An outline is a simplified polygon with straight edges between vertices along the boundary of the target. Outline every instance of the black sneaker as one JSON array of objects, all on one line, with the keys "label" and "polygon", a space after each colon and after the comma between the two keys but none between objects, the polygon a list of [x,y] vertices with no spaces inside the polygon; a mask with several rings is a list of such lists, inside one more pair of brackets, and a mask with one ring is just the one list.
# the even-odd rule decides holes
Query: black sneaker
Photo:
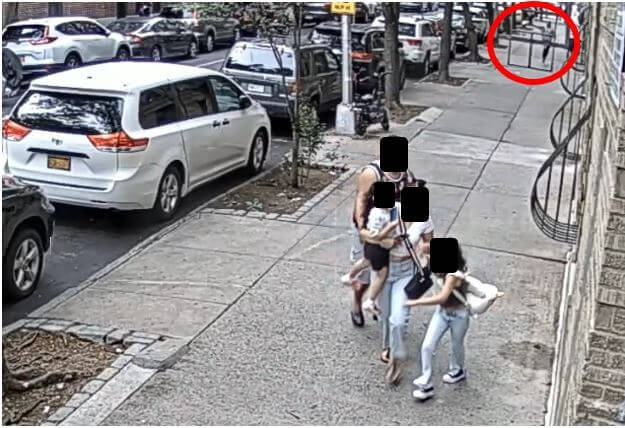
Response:
[{"label": "black sneaker", "polygon": [[456,374],[450,372],[444,375],[442,379],[444,383],[450,384],[454,384],[466,378],[465,371],[461,368],[459,371],[455,373]]}]

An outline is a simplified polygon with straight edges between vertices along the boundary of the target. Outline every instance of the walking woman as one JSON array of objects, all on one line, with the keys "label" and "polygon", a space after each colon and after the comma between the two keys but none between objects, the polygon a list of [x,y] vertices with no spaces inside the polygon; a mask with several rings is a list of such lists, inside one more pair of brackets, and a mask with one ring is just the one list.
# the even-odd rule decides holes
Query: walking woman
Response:
[{"label": "walking woman", "polygon": [[449,384],[457,383],[465,378],[464,355],[464,341],[469,325],[469,314],[467,309],[463,304],[454,294],[454,289],[466,297],[468,285],[464,279],[467,269],[465,260],[459,246],[458,249],[459,270],[455,273],[445,274],[436,274],[441,290],[433,296],[410,300],[406,304],[407,306],[438,305],[429,323],[421,349],[421,363],[422,375],[414,380],[414,384],[417,388],[413,393],[414,397],[421,400],[426,400],[434,395],[434,389],[432,381],[432,372],[433,356],[443,335],[449,330],[451,331],[451,356],[449,372],[443,376],[443,382]]},{"label": "walking woman", "polygon": [[[410,315],[410,307],[406,305],[408,300],[405,291],[405,287],[414,275],[414,263],[407,249],[402,241],[398,239],[390,252],[390,260],[389,273],[378,303],[380,309],[383,347],[383,351],[380,357],[382,361],[387,363],[386,379],[388,383],[394,384],[399,382],[401,373],[401,364],[407,357],[407,353],[404,339]],[[433,225],[431,219],[425,222],[405,222],[405,229],[408,234],[408,238],[415,249],[421,265],[425,267],[429,264],[429,243],[433,236]]]}]

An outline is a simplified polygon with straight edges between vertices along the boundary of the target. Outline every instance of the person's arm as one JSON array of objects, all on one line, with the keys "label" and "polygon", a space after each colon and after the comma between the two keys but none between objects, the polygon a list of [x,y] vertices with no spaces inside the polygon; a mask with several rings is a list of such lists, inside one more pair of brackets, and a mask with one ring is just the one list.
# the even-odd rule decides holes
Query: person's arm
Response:
[{"label": "person's arm", "polygon": [[405,304],[408,306],[435,305],[445,303],[449,297],[452,293],[454,289],[461,283],[461,279],[455,276],[451,275],[447,275],[443,286],[441,290],[436,294],[432,296],[418,298],[420,299],[407,300]]},{"label": "person's arm", "polygon": [[365,228],[366,224],[365,212],[367,208],[369,200],[371,196],[371,190],[377,178],[375,172],[370,168],[365,168],[360,175],[358,180],[357,189],[355,214],[358,230]]}]

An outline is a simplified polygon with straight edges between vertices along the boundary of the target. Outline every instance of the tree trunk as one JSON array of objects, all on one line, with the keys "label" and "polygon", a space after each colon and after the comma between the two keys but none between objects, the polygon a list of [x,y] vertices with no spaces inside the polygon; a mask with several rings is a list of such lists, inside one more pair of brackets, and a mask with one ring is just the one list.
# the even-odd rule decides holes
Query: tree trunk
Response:
[{"label": "tree trunk", "polygon": [[463,5],[463,12],[468,35],[469,43],[469,47],[470,51],[469,60],[473,62],[480,62],[480,57],[478,49],[477,37],[477,33],[475,27],[473,23],[468,3],[464,2]]},{"label": "tree trunk", "polygon": [[443,30],[441,44],[441,48],[439,64],[439,82],[444,83],[449,80],[449,65],[451,46],[451,34],[453,2],[449,2],[444,4]]},{"label": "tree trunk", "polygon": [[3,20],[2,24],[3,28],[12,23],[18,20],[19,2],[8,2],[2,4],[3,10]]},{"label": "tree trunk", "polygon": [[382,3],[385,22],[385,50],[384,54],[385,72],[390,73],[386,76],[385,83],[385,92],[386,104],[389,109],[400,105],[400,60],[398,32],[399,20],[399,3],[392,3],[386,2]]},{"label": "tree trunk", "polygon": [[294,51],[295,77],[296,87],[294,105],[294,116],[291,123],[293,136],[292,161],[291,178],[291,185],[294,189],[299,187],[299,134],[298,130],[299,124],[299,80],[300,70],[299,63],[301,39],[302,15],[302,4],[295,3],[292,5],[295,18],[294,39]]}]

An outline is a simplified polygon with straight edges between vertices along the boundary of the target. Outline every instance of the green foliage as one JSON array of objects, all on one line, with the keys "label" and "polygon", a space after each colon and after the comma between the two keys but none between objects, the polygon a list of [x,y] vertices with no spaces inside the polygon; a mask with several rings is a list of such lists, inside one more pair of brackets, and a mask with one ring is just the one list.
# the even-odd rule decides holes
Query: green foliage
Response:
[{"label": "green foliage", "polygon": [[313,160],[317,157],[317,154],[324,142],[321,136],[322,128],[317,113],[314,108],[310,103],[306,102],[301,104],[297,117],[297,127],[299,142],[298,170],[299,174],[300,182],[304,183],[308,177]]}]

